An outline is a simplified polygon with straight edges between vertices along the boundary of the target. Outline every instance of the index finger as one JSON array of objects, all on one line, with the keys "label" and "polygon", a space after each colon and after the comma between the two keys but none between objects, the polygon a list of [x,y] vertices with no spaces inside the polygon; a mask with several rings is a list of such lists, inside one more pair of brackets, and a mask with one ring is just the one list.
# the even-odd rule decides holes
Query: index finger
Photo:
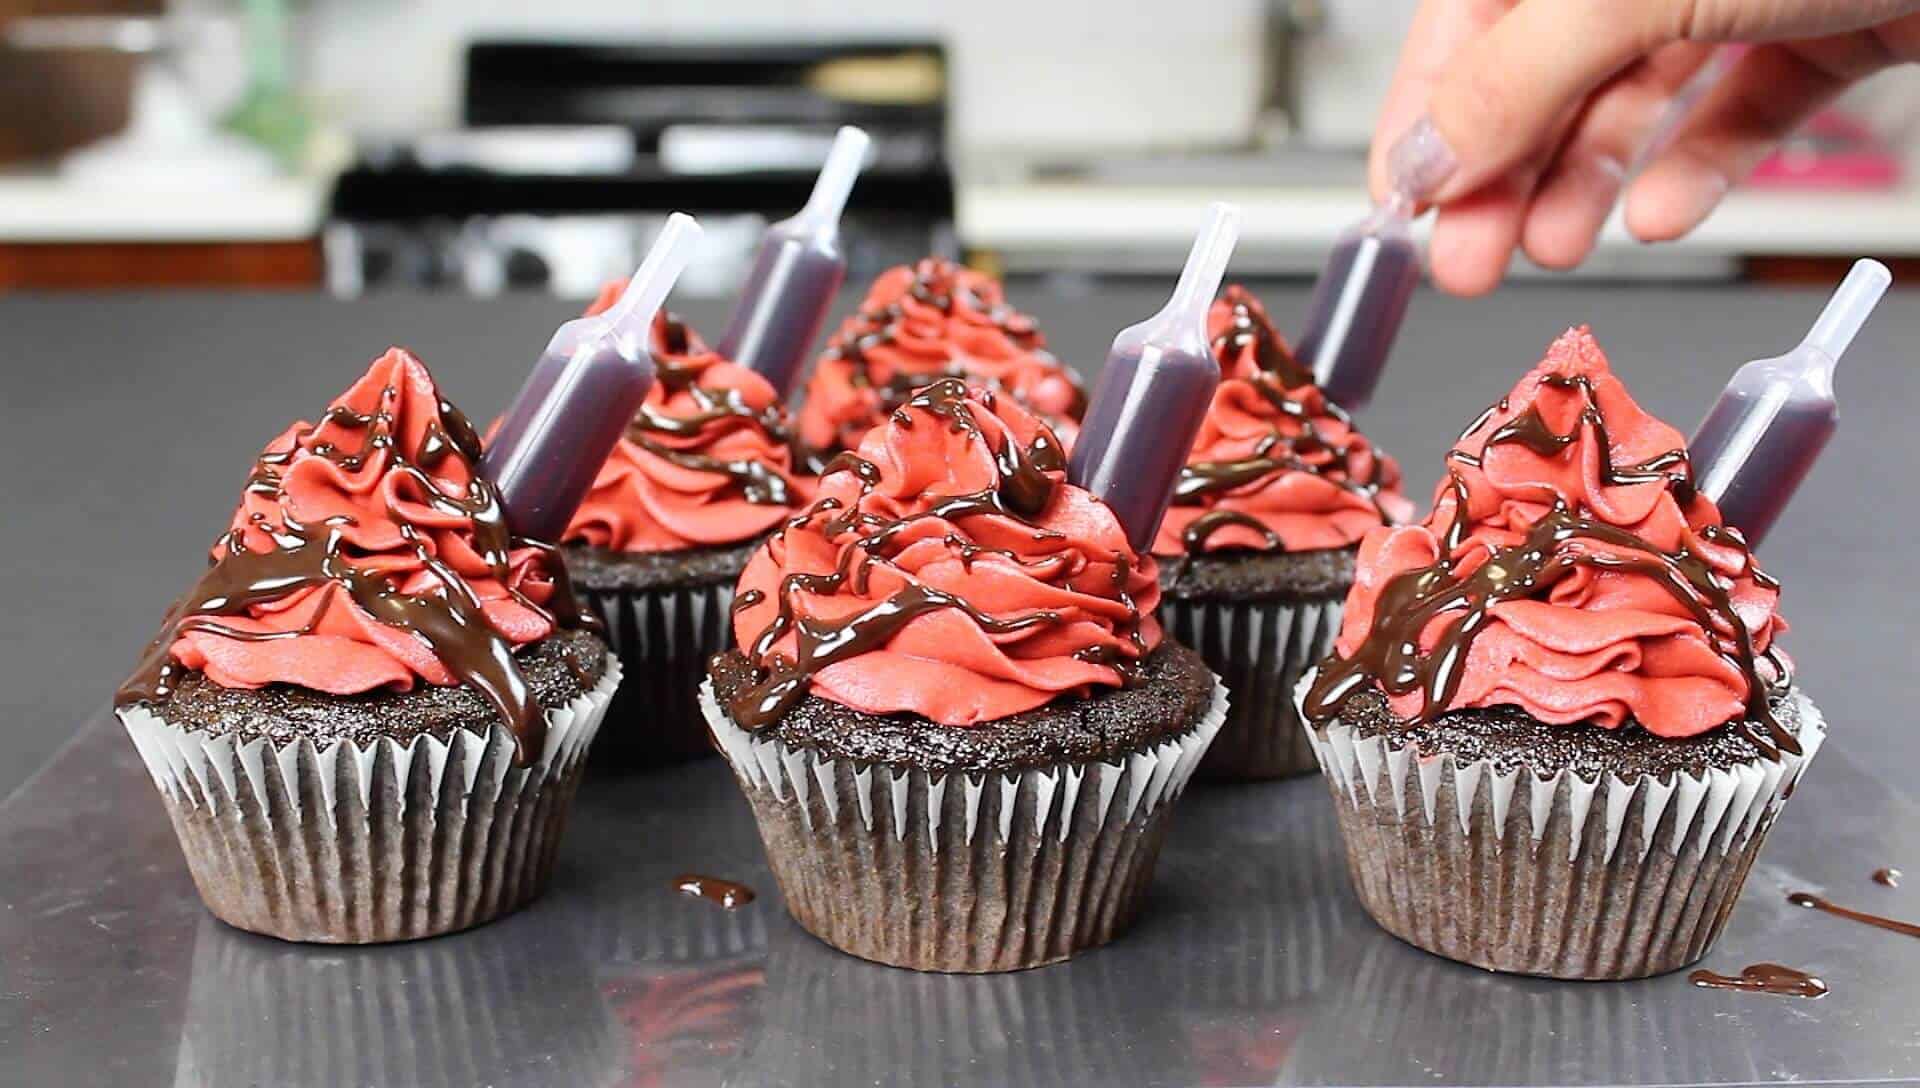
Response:
[{"label": "index finger", "polygon": [[1423,175],[1423,191],[1413,195],[1442,202],[1461,196],[1540,153],[1567,114],[1595,90],[1662,45],[1682,39],[1687,7],[1658,0],[1523,0],[1452,56],[1431,88],[1425,123],[1415,122],[1420,154],[1404,164],[1408,175]]},{"label": "index finger", "polygon": [[1386,199],[1390,187],[1386,164],[1388,151],[1401,134],[1426,112],[1432,90],[1457,52],[1497,22],[1518,0],[1422,0],[1411,22],[1375,128],[1369,152],[1368,186],[1376,202]]}]

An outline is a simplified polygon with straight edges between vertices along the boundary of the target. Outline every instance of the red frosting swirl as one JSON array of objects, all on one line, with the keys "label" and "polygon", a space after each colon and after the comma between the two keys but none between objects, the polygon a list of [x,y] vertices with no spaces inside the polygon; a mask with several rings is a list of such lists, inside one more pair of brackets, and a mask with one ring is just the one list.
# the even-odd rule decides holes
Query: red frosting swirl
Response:
[{"label": "red frosting swirl", "polygon": [[[212,548],[213,567],[173,614],[155,649],[222,686],[250,689],[282,682],[336,695],[412,686],[417,679],[441,686],[492,678],[507,686],[497,672],[512,668],[503,653],[551,634],[556,618],[545,607],[560,591],[549,549],[508,540],[491,487],[475,475],[479,441],[464,417],[441,397],[425,365],[398,347],[375,361],[365,376],[334,401],[319,423],[296,423],[265,447],[227,531]],[[477,614],[487,631],[458,631]]]},{"label": "red frosting swirl", "polygon": [[1411,505],[1400,492],[1401,473],[1393,459],[1378,452],[1312,381],[1251,293],[1235,284],[1214,304],[1209,315],[1209,331],[1223,377],[1194,443],[1153,549],[1159,555],[1239,550],[1298,551],[1349,547],[1370,529],[1410,517]]},{"label": "red frosting swirl", "polygon": [[[613,551],[652,552],[731,544],[756,539],[806,503],[811,483],[795,472],[788,415],[775,390],[762,376],[713,352],[690,327],[663,311],[652,325],[652,349],[659,377],[625,435],[610,454],[563,537]],[[590,316],[611,305],[625,285],[610,284],[587,312]]]},{"label": "red frosting swirl", "polygon": [[966,726],[1035,708],[1062,694],[1125,684],[1139,660],[1159,643],[1157,570],[1151,557],[1134,554],[1114,513],[1087,492],[1065,482],[1058,438],[1011,398],[946,379],[915,394],[822,477],[817,501],[754,555],[739,584],[734,626],[738,643],[768,677],[733,706],[735,718],[751,728],[769,723],[805,691],[869,713],[911,712],[948,725]]},{"label": "red frosting swirl", "polygon": [[1766,689],[1784,678],[1784,665],[1769,651],[1786,624],[1777,614],[1778,585],[1760,571],[1738,533],[1724,527],[1712,502],[1693,493],[1681,434],[1638,408],[1585,327],[1570,330],[1551,346],[1543,362],[1467,432],[1449,455],[1449,478],[1438,488],[1433,513],[1420,525],[1376,529],[1364,539],[1340,637],[1310,700],[1324,709],[1366,680],[1382,684],[1397,714],[1414,719],[1457,708],[1517,705],[1541,721],[1619,727],[1631,721],[1662,737],[1690,737],[1739,719],[1766,721]]},{"label": "red frosting swirl", "polygon": [[858,448],[867,431],[878,424],[913,391],[947,376],[1007,392],[1050,424],[1069,447],[1084,411],[1084,396],[1073,375],[1048,352],[1032,318],[1015,310],[1006,302],[1002,285],[992,278],[944,259],[926,258],[913,266],[895,266],[877,278],[861,308],[838,329],[810,377],[799,418],[800,436],[809,448],[824,454]]}]

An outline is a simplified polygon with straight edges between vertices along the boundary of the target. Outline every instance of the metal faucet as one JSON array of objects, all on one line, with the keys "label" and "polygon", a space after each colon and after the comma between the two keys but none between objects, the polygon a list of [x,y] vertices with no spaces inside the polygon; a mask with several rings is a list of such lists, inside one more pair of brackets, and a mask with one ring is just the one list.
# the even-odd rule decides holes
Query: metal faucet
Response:
[{"label": "metal faucet", "polygon": [[1252,143],[1257,148],[1270,148],[1298,140],[1304,135],[1301,50],[1307,41],[1323,32],[1329,16],[1323,0],[1270,0],[1265,7],[1261,75],[1264,91],[1255,119]]}]

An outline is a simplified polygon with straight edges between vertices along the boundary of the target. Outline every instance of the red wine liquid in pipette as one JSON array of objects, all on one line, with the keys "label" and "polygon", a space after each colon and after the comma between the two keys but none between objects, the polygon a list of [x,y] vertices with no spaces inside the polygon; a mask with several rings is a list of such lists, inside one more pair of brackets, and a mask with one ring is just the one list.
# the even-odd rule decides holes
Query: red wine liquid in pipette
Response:
[{"label": "red wine liquid in pipette", "polygon": [[835,237],[823,239],[810,230],[781,235],[782,224],[771,227],[742,290],[742,300],[716,349],[721,355],[762,375],[784,396],[792,387],[821,331],[846,272],[846,262]]},{"label": "red wine liquid in pipette", "polygon": [[1405,213],[1389,205],[1340,238],[1330,254],[1326,268],[1318,281],[1298,348],[1300,358],[1314,369],[1316,380],[1330,400],[1348,411],[1356,413],[1366,406],[1384,370],[1421,271],[1419,254],[1406,224]]},{"label": "red wine liquid in pipette", "polygon": [[[643,348],[637,360],[622,353],[611,341],[586,346],[573,356],[543,353],[488,448],[481,470],[496,484],[512,531],[520,537],[557,543],[603,464],[647,396],[654,379],[654,365]],[[589,449],[603,451],[596,457],[581,454]]]},{"label": "red wine liquid in pipette", "polygon": [[[1141,555],[1149,551],[1170,501],[1186,452],[1205,415],[1219,381],[1219,366],[1210,353],[1146,345],[1112,353],[1099,379],[1072,454],[1071,478],[1106,502],[1127,529],[1131,544]],[[1173,445],[1180,445],[1179,456],[1169,455]]]},{"label": "red wine liquid in pipette", "polygon": [[807,203],[797,215],[769,227],[717,351],[722,355],[762,375],[783,398],[791,389],[820,332],[846,273],[846,261],[840,241],[839,219],[871,142],[865,133],[854,126],[839,129]]},{"label": "red wine liquid in pipette", "polygon": [[1239,211],[1232,204],[1212,204],[1168,304],[1150,318],[1119,333],[1098,381],[1069,462],[1067,478],[1106,503],[1117,517],[1136,553],[1149,553],[1179,474],[1221,378],[1207,335],[1207,315],[1238,236]]},{"label": "red wine liquid in pipette", "polygon": [[[1689,455],[1695,466],[1724,466],[1733,476],[1716,502],[1725,521],[1737,528],[1754,545],[1767,534],[1837,428],[1838,410],[1831,400],[1791,396],[1782,390],[1751,397],[1731,389],[1723,393],[1689,443]],[[1696,481],[1705,485],[1714,482],[1696,475]]]},{"label": "red wine liquid in pipette", "polygon": [[653,317],[699,244],[701,229],[689,215],[674,213],[620,299],[605,314],[576,319],[561,326],[548,343],[481,459],[480,473],[494,484],[509,528],[520,537],[557,543],[609,454],[613,450],[654,383],[657,371],[647,347]]},{"label": "red wine liquid in pipette", "polygon": [[1878,262],[1864,259],[1856,262],[1801,343],[1785,355],[1749,362],[1736,372],[1688,445],[1694,482],[1700,493],[1717,503],[1725,521],[1741,531],[1752,546],[1764,539],[1838,426],[1833,381],[1836,365],[1889,286],[1892,275]]}]

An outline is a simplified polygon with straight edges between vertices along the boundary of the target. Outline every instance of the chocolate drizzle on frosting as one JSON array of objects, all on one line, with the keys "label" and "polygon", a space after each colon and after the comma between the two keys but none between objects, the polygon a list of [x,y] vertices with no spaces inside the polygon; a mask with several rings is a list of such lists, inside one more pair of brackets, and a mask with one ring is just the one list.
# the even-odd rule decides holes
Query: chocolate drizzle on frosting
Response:
[{"label": "chocolate drizzle on frosting", "polygon": [[[951,312],[958,306],[983,317],[1002,332],[1020,350],[1037,353],[1043,350],[1043,341],[1033,319],[1002,300],[989,302],[966,282],[956,264],[937,258],[924,258],[914,265],[914,281],[908,293],[915,300],[940,311]],[[861,309],[856,318],[859,330],[854,335],[836,338],[839,342],[829,351],[863,364],[855,375],[864,374],[863,351],[895,341],[897,322],[908,314],[906,308],[898,301],[878,307]]]},{"label": "chocolate drizzle on frosting", "polygon": [[1216,360],[1239,355],[1249,347],[1253,350],[1255,363],[1261,371],[1275,375],[1286,389],[1298,388],[1313,384],[1313,373],[1297,359],[1278,332],[1259,300],[1243,285],[1235,284],[1224,289],[1221,300],[1228,304],[1231,310],[1228,328],[1213,340],[1211,346]]},{"label": "chocolate drizzle on frosting", "polygon": [[[1385,479],[1385,458],[1373,458],[1371,472],[1364,478],[1356,478],[1347,471],[1352,445],[1329,442],[1319,432],[1307,407],[1263,374],[1244,381],[1301,431],[1290,438],[1276,424],[1271,434],[1262,439],[1250,457],[1231,461],[1197,462],[1184,465],[1174,487],[1173,505],[1197,505],[1209,496],[1254,485],[1282,473],[1297,472],[1316,476],[1369,500],[1385,523],[1391,520],[1378,501]],[[1201,552],[1212,534],[1229,525],[1247,525],[1266,533],[1273,548],[1281,547],[1279,537],[1254,518],[1223,516],[1226,511],[1214,511],[1196,520],[1183,535],[1183,543],[1189,553]],[[1351,421],[1338,406],[1323,401],[1321,413],[1346,425]],[[1302,454],[1323,451],[1330,455],[1323,465],[1304,460]]]},{"label": "chocolate drizzle on frosting", "polygon": [[[1229,325],[1211,344],[1214,356],[1228,370],[1232,361],[1251,348],[1258,372],[1250,377],[1228,380],[1246,384],[1279,414],[1270,433],[1259,442],[1250,456],[1230,461],[1193,462],[1182,467],[1171,502],[1177,506],[1201,505],[1210,497],[1261,484],[1284,473],[1304,473],[1328,481],[1371,502],[1385,524],[1392,520],[1378,500],[1388,471],[1385,457],[1372,457],[1370,470],[1363,479],[1349,472],[1355,437],[1348,414],[1322,396],[1313,396],[1314,406],[1287,394],[1289,390],[1311,388],[1314,376],[1292,354],[1257,300],[1244,286],[1230,285],[1221,299],[1230,306]],[[1243,526],[1262,533],[1269,551],[1284,547],[1281,537],[1259,519],[1218,509],[1198,518],[1182,534],[1182,545],[1189,555],[1203,553],[1212,535],[1230,526]],[[1316,424],[1316,416],[1339,423],[1351,437],[1345,442],[1329,441]],[[1297,433],[1288,436],[1282,422],[1290,423]],[[1317,463],[1305,457],[1316,454],[1327,455]]]},{"label": "chocolate drizzle on frosting", "polygon": [[[274,548],[252,552],[238,529],[224,533],[219,554],[198,581],[172,606],[130,678],[115,693],[116,706],[167,700],[183,667],[171,651],[179,637],[196,631],[248,643],[309,635],[340,592],[378,622],[403,630],[424,641],[453,675],[476,690],[500,714],[516,737],[518,758],[525,761],[543,749],[547,718],[513,659],[513,647],[495,631],[468,582],[434,556],[409,523],[398,522],[400,534],[440,585],[438,593],[405,594],[380,570],[358,567],[341,530],[352,521],[343,515],[311,527],[286,519],[270,531]],[[575,598],[560,559],[551,546],[510,536],[493,485],[474,471],[463,495],[449,495],[424,471],[457,454],[471,465],[480,460],[480,440],[470,421],[444,400],[438,401],[438,420],[429,426],[415,465],[405,460],[395,444],[390,406],[399,391],[390,385],[382,390],[382,410],[367,415],[336,405],[281,450],[270,449],[257,459],[245,489],[256,496],[279,497],[282,475],[306,440],[327,424],[365,433],[359,448],[348,452],[324,441],[305,451],[350,472],[360,470],[375,450],[387,450],[390,472],[402,473],[415,483],[413,499],[470,522],[474,549],[518,603],[563,627],[592,625]],[[324,589],[304,627],[288,631],[252,632],[219,621],[316,586]],[[534,547],[543,553],[554,591],[549,605],[542,607],[511,586],[508,555],[513,547]]]},{"label": "chocolate drizzle on frosting", "polygon": [[[950,593],[914,583],[855,614],[829,623],[796,613],[796,592],[830,596],[844,587],[865,594],[874,562],[892,554],[897,540],[913,526],[930,521],[957,521],[981,515],[999,515],[1029,523],[1050,503],[1064,459],[1050,432],[1043,426],[1028,446],[1019,449],[1011,436],[993,454],[999,477],[996,488],[939,499],[921,512],[894,519],[847,507],[831,496],[820,499],[788,524],[795,529],[817,520],[830,540],[852,532],[857,539],[840,547],[838,563],[831,573],[790,573],[779,583],[777,614],[744,649],[759,678],[729,705],[734,719],[747,730],[763,729],[777,721],[804,695],[813,676],[830,665],[882,647],[917,617],[940,609],[957,609],[990,634],[1013,633],[1061,623],[1062,614],[1044,608],[1006,619],[989,615]],[[920,425],[913,412],[922,412],[975,439],[986,441],[971,411],[967,385],[948,378],[919,389],[895,409],[891,425],[905,429]],[[860,482],[860,495],[867,495],[882,479],[877,466],[848,450],[829,461],[824,473],[852,472]],[[1067,561],[1064,555],[1024,561],[1011,552],[976,545],[949,534],[945,539],[966,564],[979,554],[991,553],[1039,567]],[[1137,669],[1124,655],[1109,652],[1095,662],[1115,668],[1123,682],[1133,682]],[[1139,631],[1140,613],[1123,591],[1119,596],[1132,615],[1130,638],[1145,651]],[[774,647],[790,633],[797,635],[794,657],[774,654]],[[978,389],[979,404],[990,409],[994,392]],[[1122,587],[1131,569],[1122,563],[1115,577]],[[1036,541],[1060,535],[1035,526]]]},{"label": "chocolate drizzle on frosting", "polygon": [[[901,322],[911,316],[905,303],[898,300],[883,305],[863,307],[833,339],[824,357],[842,359],[853,365],[849,381],[857,387],[873,389],[878,395],[881,415],[890,414],[906,403],[913,394],[936,381],[953,379],[996,388],[999,383],[958,363],[931,369],[893,372],[885,381],[875,383],[867,353],[896,343],[901,337]],[[1059,366],[1047,349],[1033,319],[1002,299],[988,300],[967,281],[964,269],[950,261],[929,257],[916,262],[908,296],[917,302],[950,314],[959,309],[978,315],[1001,332],[1016,349]],[[1085,393],[1074,383],[1074,398],[1065,415],[1077,421],[1085,412]],[[829,454],[810,450],[806,462],[810,472],[825,475]],[[1071,373],[1060,367],[1060,373],[1071,381]]]},{"label": "chocolate drizzle on frosting", "polygon": [[[1579,391],[1587,400],[1575,428],[1564,434],[1554,432],[1535,405],[1495,431],[1485,445],[1517,444],[1542,457],[1555,457],[1579,439],[1582,428],[1590,429],[1602,458],[1601,481],[1608,486],[1665,482],[1681,506],[1689,505],[1695,494],[1687,450],[1672,449],[1633,466],[1616,466],[1611,459],[1612,442],[1604,420],[1596,405],[1591,382],[1587,377],[1550,375],[1540,379],[1543,385]],[[1494,417],[1491,409],[1467,435],[1473,434]]]},{"label": "chocolate drizzle on frosting", "polygon": [[[1215,533],[1231,526],[1245,527],[1262,534],[1267,548],[1274,551],[1284,550],[1284,544],[1279,535],[1257,517],[1245,512],[1226,509],[1215,509],[1195,519],[1182,533],[1182,544],[1188,557],[1203,553],[1207,543]],[[1187,567],[1181,566],[1176,576],[1185,574]],[[1188,560],[1183,556],[1182,563]]]},{"label": "chocolate drizzle on frosting", "polygon": [[1748,991],[1780,996],[1818,998],[1826,995],[1830,989],[1823,980],[1804,971],[1772,963],[1761,963],[1745,967],[1739,976],[1729,976],[1703,969],[1694,970],[1687,978],[1695,987]]},{"label": "chocolate drizzle on frosting", "polygon": [[788,506],[794,501],[789,482],[763,462],[744,460],[726,460],[665,445],[653,436],[662,435],[685,438],[709,434],[714,440],[737,428],[756,428],[798,453],[796,439],[783,406],[775,402],[759,412],[747,405],[737,391],[708,389],[697,382],[704,367],[687,361],[686,356],[707,353],[685,324],[671,314],[662,314],[655,333],[665,351],[655,359],[659,383],[668,394],[683,392],[693,399],[698,409],[690,416],[672,416],[644,404],[627,427],[627,439],[660,458],[684,469],[727,477],[749,503]]},{"label": "chocolate drizzle on frosting", "polygon": [[[1311,717],[1329,717],[1355,691],[1374,683],[1391,696],[1420,692],[1423,705],[1414,720],[1427,722],[1444,711],[1456,693],[1473,640],[1490,620],[1490,608],[1503,601],[1543,598],[1556,582],[1582,567],[1638,573],[1651,578],[1719,642],[1732,645],[1719,651],[1745,676],[1748,688],[1746,729],[1751,740],[1770,758],[1801,751],[1797,739],[1774,718],[1768,700],[1775,687],[1761,676],[1751,632],[1734,607],[1729,588],[1706,560],[1684,549],[1667,553],[1636,534],[1569,509],[1560,499],[1515,545],[1494,549],[1483,564],[1464,577],[1455,571],[1455,559],[1469,530],[1467,484],[1456,466],[1448,465],[1453,512],[1436,564],[1395,575],[1380,592],[1372,627],[1351,657],[1331,656],[1320,667],[1304,706]],[[1601,478],[1609,485],[1663,482],[1683,506],[1694,498],[1690,467],[1684,450],[1670,450],[1636,465],[1616,466],[1610,461],[1611,444],[1587,378],[1546,375],[1542,383],[1580,391],[1587,401],[1573,432],[1556,434],[1533,407],[1494,431],[1484,448],[1514,443],[1547,458],[1565,452],[1587,428],[1602,455]],[[1700,534],[1709,541],[1747,551],[1736,529],[1714,525]],[[1585,540],[1630,551],[1634,557],[1592,552],[1567,546]],[[1455,615],[1431,648],[1422,639],[1435,620]],[[1448,459],[1466,467],[1480,464],[1477,455],[1454,449]],[[1463,439],[1488,426],[1504,403],[1483,414]]]}]

